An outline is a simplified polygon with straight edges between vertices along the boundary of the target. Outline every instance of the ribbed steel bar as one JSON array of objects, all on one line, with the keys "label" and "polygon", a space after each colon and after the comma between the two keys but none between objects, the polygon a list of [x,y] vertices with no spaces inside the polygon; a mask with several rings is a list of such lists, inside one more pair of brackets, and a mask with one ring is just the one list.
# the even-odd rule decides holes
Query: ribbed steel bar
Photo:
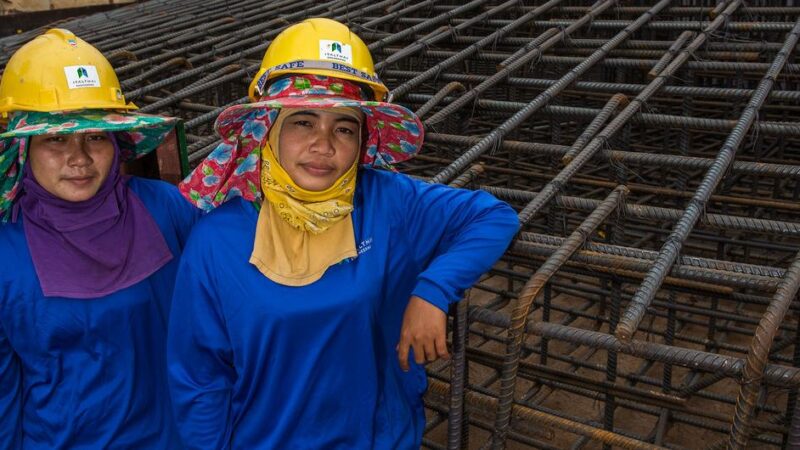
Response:
[{"label": "ribbed steel bar", "polygon": [[[689,86],[664,86],[660,92],[671,96],[682,96],[724,98],[736,99],[741,98],[751,98],[753,91],[748,89]],[[593,81],[577,81],[570,86],[575,89],[599,93],[615,93],[636,94],[645,89],[647,85],[631,83],[617,83]],[[505,81],[509,86],[520,87],[528,87],[544,89],[555,84],[558,80],[549,79],[514,77],[510,77]],[[446,72],[440,72],[437,78],[443,81],[459,81],[463,83],[479,83],[487,79],[486,75]],[[796,101],[800,100],[800,92],[790,91],[772,90],[769,95],[770,100],[779,100]],[[386,70],[385,74],[392,77],[408,78],[416,76],[417,72],[400,70]]]},{"label": "ribbed steel bar", "polygon": [[373,52],[390,44],[401,40],[420,31],[430,28],[443,22],[451,22],[459,15],[475,9],[480,6],[487,4],[489,0],[473,0],[429,19],[426,19],[421,22],[383,39],[373,42],[368,45],[369,49]]},{"label": "ribbed steel bar", "polygon": [[[531,45],[523,47],[523,53],[512,62],[448,106],[436,113],[426,121],[426,125],[436,124],[454,112],[470,103],[490,88],[503,80],[516,70],[523,67],[535,59],[540,58],[547,49],[551,48],[575,31],[590,23],[593,19],[615,4],[617,0],[605,0],[597,3],[580,19],[564,29],[550,28],[552,36],[541,42],[533,41]],[[663,2],[659,2],[651,11],[641,17],[639,21],[631,25],[573,70],[556,84],[539,96],[535,102],[541,98],[548,100],[598,61],[605,57],[607,53],[658,12]],[[517,118],[517,123],[509,123],[508,127],[512,128],[525,118],[528,114],[524,114]],[[536,106],[530,109],[535,110]]]},{"label": "ribbed steel bar", "polygon": [[619,107],[627,105],[628,99],[624,94],[614,94],[609,100],[599,113],[595,117],[589,125],[575,141],[567,152],[562,158],[562,163],[567,164],[572,160],[589,141],[593,138],[600,128]]},{"label": "ribbed steel bar", "polygon": [[[685,64],[685,69],[692,69],[700,71],[722,71],[733,72],[737,71],[750,72],[764,72],[770,68],[770,63],[718,61],[690,61]],[[651,71],[659,65],[659,60],[645,59],[615,58],[608,58],[601,64],[610,67],[637,69],[647,69]],[[541,58],[542,64],[575,64],[580,63],[583,59],[582,57],[562,56],[554,56],[548,55]],[[788,74],[800,72],[800,65],[796,64],[788,64],[786,68]],[[501,56],[495,56],[498,60]]]},{"label": "ribbed steel bar", "polygon": [[[766,266],[691,256],[682,256],[675,269],[686,269],[690,268],[707,269],[711,271],[717,271],[716,276],[721,277],[720,272],[729,272],[730,280],[736,280],[736,274],[761,278],[766,278],[765,282],[774,282],[777,288],[778,280],[786,274],[784,269]],[[653,260],[659,255],[656,251],[627,247],[623,247],[605,243],[586,243],[585,248],[586,254],[600,254],[613,255],[642,260]],[[532,232],[522,232],[519,237],[520,241],[536,243],[553,247],[557,247],[563,244],[564,237],[550,235]]]},{"label": "ribbed steel bar", "polygon": [[[705,214],[700,220],[705,225],[726,230],[732,230],[774,234],[783,234],[789,236],[800,236],[800,222],[776,221],[746,217],[712,214]],[[682,210],[639,204],[627,204],[624,211],[628,216],[646,220],[676,222],[681,218]],[[536,195],[536,191],[523,191],[484,185],[480,188],[508,201],[530,202]],[[599,200],[588,199],[579,197],[561,195],[555,198],[556,203],[564,208],[585,211],[590,211],[597,207]]]},{"label": "ribbed steel bar", "polygon": [[[625,163],[647,165],[663,165],[679,169],[708,169],[713,163],[713,159],[708,158],[635,152],[616,150],[600,150],[595,157]],[[800,178],[800,166],[789,164],[776,164],[761,162],[736,161],[731,165],[731,170],[736,173],[755,175],[794,178]],[[571,148],[567,146],[532,142],[504,140],[500,148],[512,151],[529,153],[533,155],[546,155],[563,157]],[[472,146],[481,139],[476,136],[462,136],[439,133],[429,133],[425,136],[432,142],[468,146]]]},{"label": "ribbed steel bar", "polygon": [[[760,391],[769,356],[771,346],[778,331],[779,326],[783,321],[791,303],[795,299],[800,286],[800,253],[789,268],[774,297],[761,319],[751,343],[742,375],[739,395],[737,400],[728,447],[732,450],[736,450],[745,448],[750,438],[751,426],[757,407],[757,397]],[[800,21],[797,29],[800,33]]]},{"label": "ribbed steel bar", "polygon": [[[638,111],[651,95],[655,93],[671,74],[687,60],[691,51],[703,43],[707,34],[715,29],[711,26],[702,33],[665,68],[636,98],[605,127],[601,133],[582,149],[574,159],[554,178],[547,185],[523,210],[520,214],[521,222],[525,223],[539,211],[562,187],[600,148],[612,136],[629,120],[632,115]],[[738,7],[740,0],[734,0],[726,9],[713,23],[717,27],[721,26],[727,16]]]},{"label": "ribbed steel bar", "polygon": [[524,328],[531,305],[534,299],[552,276],[586,240],[589,236],[621,202],[627,192],[627,188],[621,186],[612,191],[608,196],[564,242],[552,256],[548,258],[526,284],[523,288],[519,296],[513,312],[511,326],[508,331],[508,341],[504,363],[501,375],[501,382],[495,426],[495,432],[492,438],[492,448],[500,449],[505,446],[507,430],[511,419],[511,412],[524,332]]},{"label": "ribbed steel bar", "polygon": [[[738,31],[790,31],[793,27],[793,23],[789,22],[740,22],[730,21],[724,25],[727,30]],[[663,30],[686,30],[699,31],[704,29],[709,26],[712,22],[704,21],[654,21],[647,25],[648,28]],[[598,20],[593,23],[593,27],[600,29],[619,29],[629,25],[631,21],[619,20]],[[534,22],[534,26],[544,28],[548,28],[555,25],[565,27],[574,22],[567,20],[553,20],[549,21]],[[497,26],[503,23],[498,21]]]},{"label": "ribbed steel bar", "polygon": [[[389,6],[386,12],[382,17],[363,23],[355,25],[358,30],[368,30],[381,24],[388,22],[392,22],[399,18],[415,12],[419,10],[429,8],[435,4],[437,0],[426,0],[421,2],[410,5],[409,6],[392,11],[393,7]],[[400,2],[395,6],[404,6],[405,2]]]},{"label": "ribbed steel bar", "polygon": [[[748,6],[746,10],[747,14],[758,15],[800,15],[800,7],[792,6],[779,7],[769,6]],[[708,16],[713,9],[712,7],[704,6],[689,6],[685,7],[679,6],[673,6],[664,11],[664,15],[672,15],[689,16],[694,18]],[[641,6],[620,6],[614,9],[616,12],[624,14],[639,14],[648,8]],[[565,13],[575,14],[580,12],[580,7],[565,6],[560,9]]]},{"label": "ribbed steel bar", "polygon": [[447,96],[454,92],[463,92],[465,89],[464,85],[458,82],[450,82],[441,89],[418,109],[414,112],[421,118],[423,118]]},{"label": "ribbed steel bar", "polygon": [[[390,99],[395,99],[400,98],[405,94],[425,81],[438,75],[441,71],[461,62],[490,44],[496,43],[515,30],[531,21],[535,18],[559,4],[561,0],[549,0],[518,18],[507,25],[482,38],[473,44],[466,48],[461,50],[455,55],[426,69],[425,71],[415,76],[410,80],[396,87],[390,91]],[[548,38],[555,32],[543,33],[537,40],[544,36],[544,40]]]},{"label": "ribbed steel bar", "polygon": [[[460,157],[434,177],[434,182],[443,182],[468,165],[484,152],[496,145],[508,131],[518,126],[565,88],[604,57],[609,50],[614,48],[626,39],[657,13],[669,4],[669,0],[662,0],[655,5],[628,27],[611,39],[594,54],[572,70],[555,84],[539,95],[524,108],[520,110],[467,151]],[[536,49],[518,60],[521,64],[515,63],[504,68],[481,84],[487,87],[506,77],[512,71],[539,54],[542,50]],[[473,95],[464,95],[444,109],[437,113],[442,119],[479,95],[480,91],[476,86]],[[604,10],[603,6],[610,7],[612,3],[602,3],[597,8],[592,10],[584,16],[585,22],[576,22],[575,25],[585,23]],[[571,30],[567,28],[548,40],[542,47],[549,45],[554,45],[557,40],[567,36]],[[425,123],[436,123],[436,114]]]},{"label": "ribbed steel bar", "polygon": [[670,236],[662,247],[659,256],[623,315],[615,335],[624,340],[631,339],[644,315],[647,306],[652,300],[686,239],[704,210],[709,198],[718,185],[733,159],[737,149],[741,144],[756,117],[757,112],[763,104],[777,77],[797,43],[800,30],[800,19],[785,41],[783,48],[775,59],[770,70],[762,79],[753,97],[744,111],[736,127],[720,150],[714,164],[706,173],[701,184]]},{"label": "ribbed steel bar", "polygon": [[[509,446],[551,449],[613,447],[608,439],[592,439],[516,413],[518,406],[558,417],[564,425],[583,425],[649,445],[680,449],[711,443],[715,449],[728,446],[734,421],[750,447],[792,448],[800,434],[796,383],[790,382],[800,364],[799,304],[792,302],[782,321],[774,317],[773,343],[758,328],[800,250],[800,67],[797,54],[790,53],[772,88],[765,92],[758,86],[786,44],[786,33],[800,16],[800,8],[773,0],[744,4],[690,0],[668,4],[613,46],[607,44],[655,5],[586,0],[549,0],[536,3],[504,0],[325,0],[150,0],[59,23],[102,50],[116,68],[125,94],[146,112],[181,117],[187,132],[189,166],[194,166],[220,142],[212,123],[224,108],[247,101],[247,88],[271,39],[286,26],[313,15],[342,20],[367,43],[393,99],[427,119],[426,142],[419,156],[395,168],[416,178],[431,180],[458,161],[459,167],[441,181],[485,190],[508,202],[529,219],[501,261],[468,291],[469,301],[453,309],[453,359],[427,365],[430,378],[451,384],[450,392],[427,396],[423,448],[485,448],[491,445],[512,314],[526,282],[562,247],[570,234],[618,184],[630,188],[625,202],[558,268],[532,304],[527,326],[540,322],[564,327],[562,337],[527,333],[521,347],[518,381],[507,434]],[[757,94],[765,101],[685,241],[639,325],[634,347],[615,336],[619,315],[633,299],[708,172],[717,166],[719,152]],[[737,396],[749,353],[765,358],[765,375],[749,385],[760,392],[755,403],[744,401],[751,392]],[[0,39],[0,72],[13,51],[47,27]],[[467,399],[475,392],[491,400],[491,409],[479,409]],[[478,144],[487,146],[469,161],[458,160]],[[519,121],[508,121],[533,103],[537,105]],[[605,51],[593,65],[582,64]]]},{"label": "ribbed steel bar", "polygon": [[[629,120],[631,124],[672,128],[685,127],[703,131],[729,131],[735,128],[737,121],[711,118],[685,116],[669,114],[641,113],[635,113]],[[581,119],[592,119],[600,113],[600,109],[572,106],[549,105],[543,107],[537,112],[542,115]],[[778,122],[762,121],[754,123],[753,128],[767,136],[779,136],[800,137],[800,122]],[[475,103],[477,107],[495,111],[517,111],[528,105],[526,103],[485,99],[478,99]],[[425,100],[430,97],[423,94],[410,94],[405,97],[410,101]],[[440,102],[445,104],[453,102],[453,98],[445,98]]]},{"label": "ribbed steel bar", "polygon": [[397,52],[376,64],[376,70],[380,71],[382,68],[438,43],[458,34],[481,22],[486,20],[494,15],[505,11],[512,7],[519,5],[519,0],[509,0],[482,13],[478,14],[466,21],[454,27],[448,27],[444,32],[438,33],[428,38],[419,40]]},{"label": "ribbed steel bar", "polygon": [[793,413],[792,418],[789,435],[787,442],[787,448],[800,448],[800,402],[795,402],[795,405]]},{"label": "ribbed steel bar", "polygon": [[[452,334],[453,352],[451,370],[450,398],[448,414],[448,432],[447,449],[452,450],[458,450],[466,446],[468,435],[465,428],[464,412],[465,388],[467,381],[466,352],[468,329],[467,313],[469,304],[467,297],[454,306],[455,312]],[[449,184],[453,187],[463,188],[483,173],[483,166],[479,164],[473,166]]]},{"label": "ribbed steel bar", "polygon": [[[631,345],[623,343],[610,334],[573,327],[566,325],[528,320],[526,330],[532,334],[577,345],[618,352],[637,357],[657,358],[657,361],[710,373],[709,377],[712,381],[718,377],[732,377],[741,376],[746,359],[719,355],[708,352],[690,349],[680,349],[667,345],[649,342],[636,341]],[[779,387],[789,387],[800,383],[800,373],[798,368],[781,365],[772,364],[767,366],[764,379],[769,385]],[[509,328],[511,319],[508,314],[482,307],[469,307],[469,318],[473,324],[486,324],[494,327]],[[641,395],[646,403],[656,406],[677,406],[682,403],[688,407],[688,396],[679,391],[680,397],[651,392]],[[527,377],[536,376],[554,376],[557,371],[535,363],[520,362],[520,374]],[[606,391],[610,391],[630,399],[635,391],[597,383]],[[567,373],[563,380],[579,385],[588,385],[588,379]],[[478,362],[503,360],[496,356],[492,358],[479,354]],[[475,349],[469,348],[468,353],[471,357],[477,354]],[[597,371],[601,371],[603,367],[593,367]],[[657,385],[654,379],[652,384]],[[736,399],[731,399],[732,404]]]},{"label": "ribbed steel bar", "polygon": [[[622,341],[609,334],[544,322],[536,322],[531,328],[531,333],[553,339],[596,348],[611,349],[621,353],[680,366],[688,367],[713,373],[724,373],[729,377],[737,377],[741,376],[746,363],[744,359],[731,357],[713,353],[636,340]],[[796,368],[778,365],[767,365],[764,372],[763,380],[776,386],[790,387],[800,385],[800,371]]]},{"label": "ribbed steel bar", "polygon": [[663,70],[686,43],[686,42],[694,37],[694,33],[688,30],[681,33],[679,36],[662,57],[652,68],[648,73],[649,78],[654,78]]},{"label": "ribbed steel bar", "polygon": [[[664,448],[625,437],[621,435],[559,417],[554,415],[515,404],[512,407],[514,415],[548,426],[554,427],[569,432],[583,435],[599,441],[608,443],[621,448],[632,449],[646,449],[650,450]],[[494,409],[496,401],[493,397],[470,390],[466,399],[467,403],[479,409],[488,410]],[[443,394],[449,390],[447,384],[434,379],[429,382],[429,390]]]},{"label": "ribbed steel bar", "polygon": [[[758,53],[776,51],[780,50],[781,43],[761,41],[723,42],[710,42],[700,50],[700,55],[707,54],[703,51],[720,52],[754,52]],[[619,47],[620,51],[625,49],[646,50],[667,50],[674,44],[674,40],[647,39],[649,40],[631,39]],[[599,47],[606,41],[602,39],[582,38],[570,39],[568,48],[559,48],[558,50],[563,51],[583,49],[591,49]],[[518,36],[503,37],[502,43],[512,46],[519,46],[524,45],[531,41],[531,38]],[[463,44],[471,44],[478,41],[481,37],[471,36],[459,36],[452,39],[454,43]]]},{"label": "ribbed steel bar", "polygon": [[[725,26],[728,31],[743,31],[785,32],[791,30],[793,23],[789,22],[737,22],[731,21]],[[647,27],[654,30],[683,31],[689,29],[693,31],[699,31],[711,25],[713,21],[655,21]],[[632,21],[620,20],[597,20],[594,25],[599,29],[616,30],[628,26]],[[537,21],[532,23],[536,28],[567,27],[575,23],[573,20],[554,20],[550,21]],[[400,25],[411,26],[421,23],[425,19],[415,18],[404,18],[397,21]],[[508,24],[511,20],[494,19],[486,21],[486,25],[492,27],[501,27]],[[455,19],[451,22],[455,24],[462,23],[465,19]]]}]

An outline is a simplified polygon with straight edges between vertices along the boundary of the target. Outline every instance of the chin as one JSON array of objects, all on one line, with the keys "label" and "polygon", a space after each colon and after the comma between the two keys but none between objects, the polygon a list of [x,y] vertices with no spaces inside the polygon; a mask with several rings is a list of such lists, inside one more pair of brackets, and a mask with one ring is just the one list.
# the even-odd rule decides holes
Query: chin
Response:
[{"label": "chin", "polygon": [[336,180],[325,180],[314,179],[310,180],[304,180],[297,183],[300,187],[308,191],[323,191],[329,188],[334,184]]},{"label": "chin", "polygon": [[95,196],[100,187],[77,191],[71,190],[70,191],[54,192],[53,194],[63,200],[71,202],[80,202],[88,200]]}]

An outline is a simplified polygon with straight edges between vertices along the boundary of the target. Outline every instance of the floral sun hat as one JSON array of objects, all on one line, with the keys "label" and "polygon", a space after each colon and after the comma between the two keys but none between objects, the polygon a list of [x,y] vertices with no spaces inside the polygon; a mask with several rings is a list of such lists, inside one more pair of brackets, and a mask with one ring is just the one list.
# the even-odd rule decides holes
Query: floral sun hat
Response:
[{"label": "floral sun hat", "polygon": [[234,197],[240,196],[249,201],[259,202],[262,196],[260,184],[260,150],[266,140],[269,129],[282,108],[297,108],[320,109],[339,107],[358,107],[364,112],[367,135],[361,150],[360,165],[368,167],[388,167],[416,156],[423,143],[424,133],[421,121],[413,112],[402,106],[383,102],[365,100],[368,96],[357,83],[333,77],[304,74],[292,74],[271,83],[259,102],[233,106],[222,112],[215,123],[215,129],[223,140],[195,169],[179,186],[182,193],[199,208],[209,210]]},{"label": "floral sun hat", "polygon": [[81,110],[77,111],[42,112],[19,111],[12,114],[6,131],[0,135],[0,213],[0,217],[7,221],[9,211],[20,189],[24,165],[27,159],[28,137],[47,134],[64,134],[98,132],[114,132],[121,151],[120,160],[125,162],[134,160],[154,150],[174,127],[177,119],[140,113],[122,112],[115,112],[107,110]]}]

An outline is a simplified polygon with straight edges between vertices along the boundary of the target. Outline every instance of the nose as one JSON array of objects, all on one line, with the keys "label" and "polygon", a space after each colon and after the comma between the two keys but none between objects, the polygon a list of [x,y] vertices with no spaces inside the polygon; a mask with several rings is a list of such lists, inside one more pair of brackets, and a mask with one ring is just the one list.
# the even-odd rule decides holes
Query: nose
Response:
[{"label": "nose", "polygon": [[325,127],[319,127],[316,131],[313,142],[310,147],[310,151],[326,156],[330,156],[336,153],[333,138],[333,132]]},{"label": "nose", "polygon": [[68,152],[67,164],[72,167],[84,167],[92,164],[93,160],[88,152],[88,144],[81,134],[72,134],[68,141]]}]

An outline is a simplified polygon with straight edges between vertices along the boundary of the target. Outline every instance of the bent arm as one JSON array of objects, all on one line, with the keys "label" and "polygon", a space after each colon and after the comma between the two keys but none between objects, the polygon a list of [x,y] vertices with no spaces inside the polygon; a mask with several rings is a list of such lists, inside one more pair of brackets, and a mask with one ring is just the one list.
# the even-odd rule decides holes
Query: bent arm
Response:
[{"label": "bent arm", "polygon": [[489,269],[502,255],[518,230],[519,224],[516,212],[508,205],[485,192],[451,188],[445,186],[428,184],[408,179],[410,196],[407,197],[407,235],[414,249],[414,257],[422,269],[412,293],[447,312],[449,305],[462,297],[464,291],[477,281],[478,277]]}]

